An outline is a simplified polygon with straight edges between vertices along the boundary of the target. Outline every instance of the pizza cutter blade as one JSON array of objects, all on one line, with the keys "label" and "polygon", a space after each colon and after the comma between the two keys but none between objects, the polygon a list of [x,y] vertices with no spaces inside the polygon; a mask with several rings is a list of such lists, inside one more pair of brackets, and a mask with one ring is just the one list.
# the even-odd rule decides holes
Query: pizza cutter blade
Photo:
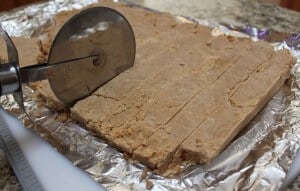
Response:
[{"label": "pizza cutter blade", "polygon": [[[72,106],[75,102],[89,95],[101,86],[134,64],[136,46],[134,33],[129,23],[124,16],[115,10],[105,7],[94,7],[83,11],[73,17],[65,23],[56,36],[50,49],[47,63],[21,68],[19,68],[18,59],[14,59],[11,63],[0,65],[3,69],[2,73],[0,67],[0,78],[1,88],[6,87],[15,87],[1,93],[3,94],[21,92],[21,83],[26,83],[39,80],[48,79],[55,95],[68,107]],[[8,76],[13,76],[13,80],[7,80]],[[13,45],[9,37],[8,40]],[[13,54],[17,58],[17,53]]]},{"label": "pizza cutter blade", "polygon": [[[92,8],[82,12],[67,22],[62,28],[56,37],[51,48],[48,60],[48,64],[50,65],[67,60],[93,55],[95,57],[82,59],[66,63],[56,71],[56,75],[48,79],[55,94],[61,101],[67,105],[71,105],[78,100],[89,95],[106,82],[110,80],[123,71],[133,65],[135,56],[135,38],[131,27],[126,19],[119,13],[112,9],[104,7]],[[84,64],[88,62],[93,64]]]}]

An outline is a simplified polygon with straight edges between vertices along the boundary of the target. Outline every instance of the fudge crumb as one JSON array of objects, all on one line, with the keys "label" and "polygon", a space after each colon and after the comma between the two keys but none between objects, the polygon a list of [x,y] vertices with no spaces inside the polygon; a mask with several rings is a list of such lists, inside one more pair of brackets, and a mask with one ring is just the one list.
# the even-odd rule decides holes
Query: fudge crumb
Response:
[{"label": "fudge crumb", "polygon": [[146,179],[146,188],[147,190],[151,190],[152,189],[154,185],[153,182],[148,179]]},{"label": "fudge crumb", "polygon": [[211,42],[207,42],[206,45],[207,46],[211,46],[213,44]]},{"label": "fudge crumb", "polygon": [[131,157],[129,153],[126,152],[125,151],[123,155],[124,159],[129,160]]},{"label": "fudge crumb", "polygon": [[140,181],[144,180],[147,176],[148,168],[146,167],[145,166],[142,172],[140,177],[139,178]]},{"label": "fudge crumb", "polygon": [[68,112],[64,112],[62,113],[59,115],[58,115],[57,119],[58,121],[63,123],[68,121],[69,119],[70,121],[70,113]]},{"label": "fudge crumb", "polygon": [[234,37],[230,36],[227,36],[227,38],[229,42],[233,42],[234,41]]}]

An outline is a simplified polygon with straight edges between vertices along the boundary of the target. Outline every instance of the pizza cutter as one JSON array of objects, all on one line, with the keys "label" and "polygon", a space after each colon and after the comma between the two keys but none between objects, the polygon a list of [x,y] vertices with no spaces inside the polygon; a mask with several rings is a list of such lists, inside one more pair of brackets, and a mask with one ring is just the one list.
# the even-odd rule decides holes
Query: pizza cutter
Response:
[{"label": "pizza cutter", "polygon": [[0,90],[1,95],[10,94],[12,93],[20,108],[24,110],[21,84],[48,79],[54,93],[60,101],[68,107],[72,106],[75,102],[89,95],[102,85],[133,65],[135,58],[135,49],[136,51],[135,37],[132,29],[125,17],[115,10],[105,7],[94,7],[83,11],[73,17],[65,23],[56,36],[50,49],[47,63],[43,64],[39,64],[27,67],[19,68],[18,54],[15,46],[10,38],[4,30],[0,27],[0,32],[6,41],[8,54],[8,63],[0,65]]},{"label": "pizza cutter", "polygon": [[[47,63],[20,68],[17,50],[7,33],[0,27],[0,35],[2,35],[6,42],[9,62],[5,64],[0,64],[0,95],[13,94],[16,101],[25,113],[21,84],[41,80],[48,79],[52,89],[56,96],[68,107],[72,106],[75,102],[89,95],[102,85],[133,65],[135,57],[135,39],[133,31],[126,18],[116,11],[112,9],[104,7],[97,7],[85,10],[70,19],[61,29],[56,36],[50,49]],[[29,129],[23,128],[18,120],[7,113],[0,107],[0,145],[7,157],[22,187],[25,191],[40,190],[104,190],[104,188],[93,180],[85,173],[74,167],[73,164],[56,151],[47,143]]]}]

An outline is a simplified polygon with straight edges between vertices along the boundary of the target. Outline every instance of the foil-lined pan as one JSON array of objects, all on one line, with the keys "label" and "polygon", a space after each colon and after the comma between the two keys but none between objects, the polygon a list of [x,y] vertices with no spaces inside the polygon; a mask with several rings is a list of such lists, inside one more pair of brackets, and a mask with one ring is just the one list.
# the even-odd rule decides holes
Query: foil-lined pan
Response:
[{"label": "foil-lined pan", "polygon": [[[53,145],[77,166],[85,171],[93,178],[109,190],[145,190],[146,188],[156,190],[279,190],[295,157],[300,144],[300,38],[299,34],[292,34],[287,38],[275,43],[271,31],[264,29],[258,29],[248,26],[244,29],[225,26],[189,18],[177,17],[179,22],[196,22],[214,27],[212,31],[213,35],[226,34],[239,37],[252,36],[253,40],[262,39],[273,39],[274,49],[289,49],[298,60],[291,72],[291,77],[288,81],[243,131],[217,158],[207,165],[182,166],[183,172],[178,176],[171,178],[166,178],[156,175],[137,162],[128,160],[122,153],[110,146],[70,119],[67,113],[59,113],[44,106],[34,91],[28,87],[24,86],[25,107],[30,117],[35,123],[33,127],[36,131]],[[42,29],[50,23],[54,15],[62,11],[82,8],[98,0],[55,0],[48,2],[40,3],[7,13],[0,14],[0,22],[10,35],[28,37],[42,35]],[[22,114],[11,96],[2,96],[0,100],[1,105],[8,111],[18,116],[25,126],[31,126],[30,122],[26,115]]]}]

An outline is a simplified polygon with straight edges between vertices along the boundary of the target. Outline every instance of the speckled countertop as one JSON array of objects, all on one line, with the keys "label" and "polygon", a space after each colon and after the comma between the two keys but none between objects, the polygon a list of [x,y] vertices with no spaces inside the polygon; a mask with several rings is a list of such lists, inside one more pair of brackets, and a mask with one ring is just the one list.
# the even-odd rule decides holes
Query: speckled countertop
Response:
[{"label": "speckled countertop", "polygon": [[174,14],[185,16],[191,16],[196,18],[203,19],[219,23],[223,23],[241,27],[247,24],[261,28],[268,28],[280,32],[300,32],[300,12],[292,11],[280,7],[270,3],[266,0],[225,0],[227,1],[219,0],[188,0],[190,1],[179,0],[175,1],[171,0],[164,0],[160,1],[154,0],[128,0],[144,6],[162,11],[170,12]]},{"label": "speckled countertop", "polygon": [[[190,16],[201,19],[205,19],[210,21],[242,27],[246,25],[255,26],[259,28],[268,28],[279,32],[298,33],[300,32],[300,12],[291,11],[266,2],[269,0],[225,0],[191,0],[187,1],[183,0],[163,0],[159,1],[155,0],[128,0],[133,2],[150,8],[173,13],[173,14],[185,16],[189,17]],[[8,191],[21,190],[21,188],[13,172],[10,167],[8,162],[5,158],[3,151],[0,148],[0,190]],[[294,184],[290,186],[289,190],[300,190],[300,177]]]},{"label": "speckled countertop", "polygon": [[0,149],[0,190],[7,191],[16,191],[21,190],[21,186],[19,184],[17,179],[14,175],[14,173],[10,167],[9,163],[6,159],[4,153],[2,149]]}]

